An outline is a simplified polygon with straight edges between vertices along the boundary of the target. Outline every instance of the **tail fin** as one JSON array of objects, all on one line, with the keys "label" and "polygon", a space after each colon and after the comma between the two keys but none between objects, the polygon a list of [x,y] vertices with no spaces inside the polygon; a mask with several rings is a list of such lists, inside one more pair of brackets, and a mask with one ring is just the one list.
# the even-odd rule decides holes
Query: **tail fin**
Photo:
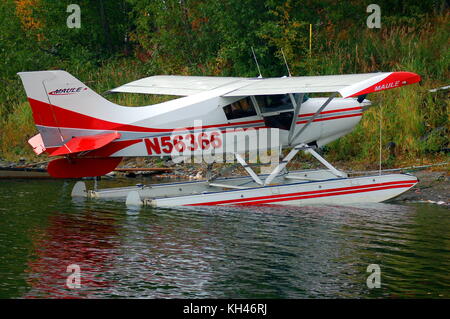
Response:
[{"label": "tail fin", "polygon": [[[111,112],[111,107],[118,106],[107,100],[92,90],[80,81],[67,72],[58,70],[54,71],[18,72],[24,86],[33,114],[34,121],[41,135],[45,148],[59,147],[73,137],[71,130],[64,130],[61,128],[74,129],[87,128],[86,124],[89,123],[92,127],[92,120],[106,113]],[[99,125],[96,129],[102,129]],[[85,115],[90,113],[90,117]]]},{"label": "tail fin", "polygon": [[[105,121],[105,115],[111,118],[120,118],[120,112],[113,112],[119,106],[107,100],[89,88],[80,81],[65,71],[39,71],[35,72],[18,72],[24,86],[32,111],[35,123],[40,133],[29,140],[36,153],[48,152],[51,156],[66,155],[100,148],[121,137],[118,132],[103,132],[113,130],[119,124]],[[53,160],[49,165],[48,170],[53,177],[75,177],[103,175],[117,166],[122,158],[101,158],[97,159],[79,158],[75,160],[73,158]]]}]

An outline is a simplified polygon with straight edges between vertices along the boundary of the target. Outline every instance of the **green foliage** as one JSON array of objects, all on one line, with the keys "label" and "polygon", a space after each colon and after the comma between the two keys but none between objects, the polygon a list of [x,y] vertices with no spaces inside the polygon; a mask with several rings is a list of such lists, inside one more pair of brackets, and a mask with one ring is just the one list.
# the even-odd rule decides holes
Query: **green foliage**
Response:
[{"label": "green foliage", "polygon": [[12,160],[17,160],[21,157],[33,158],[34,154],[31,148],[24,145],[29,138],[36,134],[36,130],[34,124],[32,116],[31,108],[28,107],[27,102],[23,102],[23,103],[16,105],[7,119],[3,119],[1,125],[0,154],[8,155],[6,156]]},{"label": "green foliage", "polygon": [[[81,29],[67,29],[66,22],[69,13],[65,11],[72,0],[2,0],[0,4],[0,118],[0,156],[22,156],[30,153],[25,142],[33,130],[32,119],[17,72],[48,69],[66,69],[95,90],[101,92],[139,78],[156,74],[176,74],[242,76],[258,76],[251,49],[253,46],[264,77],[287,75],[282,54],[283,50],[293,75],[315,75],[402,70],[416,72],[422,76],[421,84],[370,96],[382,110],[383,135],[382,146],[393,141],[397,146],[395,156],[401,159],[411,159],[427,156],[434,157],[437,151],[448,146],[448,96],[445,92],[430,94],[428,89],[448,84],[450,56],[449,43],[449,17],[445,0],[406,0],[399,2],[380,0],[376,2],[381,7],[382,29],[368,29],[366,7],[371,1],[353,0],[345,1],[323,0],[136,0],[98,1],[80,0],[76,2],[81,7]],[[374,107],[367,112],[354,132],[329,145],[326,150],[333,160],[377,161],[380,108]],[[143,105],[160,102],[169,98],[138,95],[114,95],[107,98],[124,105]],[[312,25],[312,52],[309,51],[309,26]],[[384,159],[393,159],[384,148]]]},{"label": "green foliage", "polygon": [[12,106],[20,101],[25,100],[25,95],[21,87],[19,79],[16,75],[19,71],[40,69],[48,67],[50,61],[43,56],[39,51],[35,50],[35,42],[27,36],[22,29],[20,20],[15,13],[15,6],[13,1],[0,1],[0,81],[2,88],[0,91],[0,118],[3,118],[12,112]]},{"label": "green foliage", "polygon": [[100,0],[96,1],[80,0],[75,3],[80,6],[81,14],[81,28],[67,28],[67,19],[72,12],[67,12],[68,5],[74,3],[72,0],[40,0],[39,4],[33,9],[33,13],[36,19],[42,23],[42,27],[29,31],[32,33],[40,33],[42,38],[39,42],[41,49],[60,58],[85,63],[99,62],[115,53],[122,53],[125,49],[125,41],[129,26],[127,16],[128,8],[125,1],[114,1]]}]

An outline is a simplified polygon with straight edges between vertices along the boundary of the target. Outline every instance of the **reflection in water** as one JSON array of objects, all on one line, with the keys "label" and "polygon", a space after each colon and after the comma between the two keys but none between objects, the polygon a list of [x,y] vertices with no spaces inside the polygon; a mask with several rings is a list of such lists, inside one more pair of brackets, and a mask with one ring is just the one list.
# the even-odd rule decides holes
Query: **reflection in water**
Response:
[{"label": "reflection in water", "polygon": [[[51,296],[55,297],[88,296],[96,291],[105,289],[114,284],[102,275],[113,269],[112,260],[115,248],[120,244],[115,225],[116,221],[105,212],[84,211],[82,215],[67,214],[56,212],[49,217],[48,226],[43,234],[33,240],[35,255],[36,257],[29,261],[27,272],[31,275],[26,279],[31,288],[25,296],[30,297]],[[66,281],[70,273],[67,272],[67,267],[74,264],[81,268],[81,277],[82,289],[78,290],[70,289],[66,286]]]},{"label": "reflection in water", "polygon": [[[10,185],[13,192],[35,196],[39,192],[49,197],[32,203],[10,197],[7,206],[1,196],[5,196],[0,186],[0,214],[7,223],[0,226],[0,250],[6,249],[8,258],[0,257],[0,297],[82,297],[93,298],[116,297],[141,298],[290,298],[385,297],[391,298],[412,297],[448,297],[449,286],[450,212],[447,208],[425,205],[412,206],[388,204],[341,206],[277,207],[225,207],[166,209],[146,208],[128,211],[122,203],[85,201],[75,202],[70,201],[70,183],[56,185],[52,182],[44,184]],[[366,284],[368,264],[380,264],[382,285],[380,289],[368,289]],[[66,287],[67,267],[70,263],[81,266],[81,289],[70,289]]]}]

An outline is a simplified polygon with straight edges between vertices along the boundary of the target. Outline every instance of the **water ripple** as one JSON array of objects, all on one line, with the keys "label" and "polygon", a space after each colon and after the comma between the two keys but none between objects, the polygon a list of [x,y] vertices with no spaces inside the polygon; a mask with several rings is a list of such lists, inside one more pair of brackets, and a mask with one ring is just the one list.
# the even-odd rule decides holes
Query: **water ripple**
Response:
[{"label": "water ripple", "polygon": [[[13,298],[69,297],[94,298],[116,297],[139,298],[417,298],[425,297],[448,298],[450,257],[450,211],[446,208],[430,205],[406,205],[383,204],[343,206],[273,207],[224,207],[165,209],[145,208],[130,211],[120,202],[72,201],[70,195],[71,183],[59,181],[28,182],[14,181],[0,185],[0,297]],[[67,266],[75,263],[81,267],[81,289],[69,289],[66,284]],[[368,264],[379,264],[381,271],[381,289],[369,289],[366,284]]]}]

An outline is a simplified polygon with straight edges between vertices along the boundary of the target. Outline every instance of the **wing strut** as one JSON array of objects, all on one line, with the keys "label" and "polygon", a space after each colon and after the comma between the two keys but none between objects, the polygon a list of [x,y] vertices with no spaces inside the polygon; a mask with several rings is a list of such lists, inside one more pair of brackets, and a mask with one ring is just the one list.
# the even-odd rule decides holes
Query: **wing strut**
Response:
[{"label": "wing strut", "polygon": [[296,125],[296,121],[303,101],[304,95],[304,93],[300,93],[297,101],[295,101],[295,99],[292,93],[289,94],[292,103],[295,109],[294,112],[290,128],[289,132],[288,141],[289,145],[290,145],[292,141],[292,137],[295,130]]},{"label": "wing strut", "polygon": [[[330,102],[336,97],[337,93],[338,92],[334,92],[326,101],[317,111],[308,121],[292,139],[292,140],[296,140],[301,134],[317,117]],[[294,119],[295,121],[295,118]]]}]

